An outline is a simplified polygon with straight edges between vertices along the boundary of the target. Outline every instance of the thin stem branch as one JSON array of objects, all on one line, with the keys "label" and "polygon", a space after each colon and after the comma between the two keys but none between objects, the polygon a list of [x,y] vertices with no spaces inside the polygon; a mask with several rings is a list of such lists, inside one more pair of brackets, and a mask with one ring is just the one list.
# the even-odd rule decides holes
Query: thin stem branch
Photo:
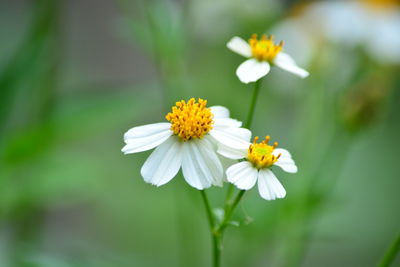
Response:
[{"label": "thin stem branch", "polygon": [[255,82],[255,84],[252,98],[248,115],[245,125],[245,128],[250,128],[252,123],[254,113],[260,88],[261,83],[262,79],[260,79]]},{"label": "thin stem branch", "polygon": [[232,205],[226,213],[223,221],[216,230],[217,233],[222,233],[224,229],[228,226],[230,220],[233,214],[233,212],[236,207],[242,198],[246,190],[241,190],[237,195],[232,204]]},{"label": "thin stem branch", "polygon": [[232,204],[231,199],[232,195],[234,192],[234,185],[230,183],[229,182],[228,186],[225,202],[224,211],[226,215],[226,211],[227,213],[229,209],[231,204]]},{"label": "thin stem branch", "polygon": [[219,267],[220,265],[221,246],[221,242],[222,238],[221,239],[221,234],[215,231],[214,232],[215,226],[215,220],[214,216],[212,212],[211,206],[206,193],[205,190],[200,190],[201,195],[205,206],[208,219],[212,239],[213,247],[213,267]]},{"label": "thin stem branch", "polygon": [[389,267],[392,263],[398,253],[400,249],[400,234],[397,234],[397,235],[394,239],[389,248],[385,253],[385,254],[378,266],[381,267]]},{"label": "thin stem branch", "polygon": [[[227,195],[225,202],[225,206],[224,208],[225,212],[223,221],[222,222],[217,229],[217,232],[223,231],[226,227],[232,215],[234,210],[240,201],[243,196],[245,192],[245,190],[241,190],[238,194],[233,202],[231,204],[231,196],[233,192],[233,186],[231,183],[228,188]],[[246,128],[250,128],[252,123],[253,118],[258,96],[259,95],[260,87],[262,79],[260,79],[255,82],[254,87],[253,93],[247,119],[245,125]]]},{"label": "thin stem branch", "polygon": [[[213,267],[220,267],[220,258],[222,247],[222,241],[223,233],[226,227],[227,227],[235,209],[246,191],[242,190],[237,194],[236,198],[232,202],[231,198],[234,191],[234,186],[230,184],[227,191],[224,208],[224,218],[220,224],[215,224],[215,220],[211,210],[210,204],[204,190],[201,193],[206,209],[213,241]],[[260,88],[261,80],[260,78],[255,84],[253,94],[251,101],[248,115],[245,126],[246,128],[250,128],[252,122],[257,100]]]},{"label": "thin stem branch", "polygon": [[210,204],[206,193],[205,190],[200,190],[201,195],[206,209],[207,216],[209,223],[210,228],[213,233],[214,225],[215,225],[214,218]]},{"label": "thin stem branch", "polygon": [[[223,227],[222,229],[226,227],[226,224],[229,220],[232,215],[233,211],[238,203],[242,197],[245,191],[242,190],[238,195],[234,202],[231,202],[231,197],[233,193],[234,189],[233,185],[229,184],[225,201],[224,211],[225,211],[224,215],[224,219],[220,226],[220,229],[222,225]],[[250,105],[247,119],[245,125],[246,128],[250,128],[252,123],[253,118],[258,96],[259,95],[260,87],[262,79],[260,79],[255,82],[254,87],[253,93]]]},{"label": "thin stem branch", "polygon": [[[249,110],[248,115],[246,122],[244,126],[246,128],[250,128],[252,123],[253,118],[258,96],[262,78],[261,80],[260,78],[259,80],[255,82],[253,93]],[[225,214],[229,209],[232,204],[231,201],[231,197],[233,193],[234,189],[234,185],[230,184],[229,183],[228,188],[225,203]]]}]

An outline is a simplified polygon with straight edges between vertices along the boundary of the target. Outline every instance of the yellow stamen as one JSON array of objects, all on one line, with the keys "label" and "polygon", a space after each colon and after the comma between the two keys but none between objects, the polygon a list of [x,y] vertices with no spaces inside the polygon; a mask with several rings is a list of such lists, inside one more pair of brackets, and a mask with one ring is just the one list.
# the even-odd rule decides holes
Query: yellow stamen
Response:
[{"label": "yellow stamen", "polygon": [[258,40],[257,34],[253,34],[251,39],[248,41],[251,48],[252,54],[253,57],[260,61],[267,61],[271,62],[282,49],[283,45],[283,41],[281,41],[278,45],[274,44],[273,40],[273,36],[271,34],[268,38],[266,35],[261,35],[263,36],[259,39]]},{"label": "yellow stamen", "polygon": [[248,151],[247,159],[258,169],[271,167],[279,158],[281,154],[279,154],[276,156],[271,153],[275,150],[274,149],[279,145],[276,141],[271,147],[268,143],[270,139],[270,136],[266,136],[264,140],[260,143],[257,143],[258,139],[259,139],[257,135],[254,139],[253,144],[250,145]]},{"label": "yellow stamen", "polygon": [[190,100],[186,102],[182,99],[180,102],[176,102],[176,106],[172,107],[172,111],[166,115],[166,119],[171,122],[171,130],[182,139],[185,141],[189,140],[192,138],[202,138],[206,134],[212,129],[213,121],[213,115],[210,108],[206,108],[207,101],[199,98],[197,103],[193,97]]}]

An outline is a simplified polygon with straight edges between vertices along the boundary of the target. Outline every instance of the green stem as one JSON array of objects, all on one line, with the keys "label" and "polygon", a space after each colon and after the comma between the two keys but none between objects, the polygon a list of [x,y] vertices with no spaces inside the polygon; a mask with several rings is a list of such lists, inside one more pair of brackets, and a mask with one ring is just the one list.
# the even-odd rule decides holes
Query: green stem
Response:
[{"label": "green stem", "polygon": [[[233,185],[229,184],[226,198],[224,210],[225,210],[224,218],[223,222],[219,226],[218,230],[223,230],[227,225],[231,217],[234,210],[245,192],[244,190],[241,190],[238,194],[236,198],[232,203],[231,201],[231,197],[233,193],[234,189]],[[250,128],[252,123],[253,118],[258,96],[259,95],[260,87],[262,79],[258,79],[255,83],[252,97],[249,110],[247,119],[244,127],[246,128]]]},{"label": "green stem", "polygon": [[234,188],[233,184],[229,183],[228,186],[226,197],[224,209],[225,214],[227,213],[229,209],[231,204],[232,204],[231,199],[232,195],[234,192]]},{"label": "green stem", "polygon": [[[204,191],[201,191],[202,197],[206,208],[213,240],[213,267],[220,267],[220,258],[222,246],[222,239],[223,233],[226,227],[227,227],[235,209],[238,204],[246,191],[242,190],[237,194],[236,198],[232,202],[231,198],[234,191],[234,186],[231,184],[229,184],[226,197],[224,209],[224,217],[221,223],[217,226],[215,223],[214,217],[211,211],[210,205],[207,197]],[[250,128],[252,122],[257,100],[260,88],[261,80],[260,78],[255,84],[253,94],[251,101],[248,116],[245,125],[246,128]]]},{"label": "green stem", "polygon": [[221,262],[220,259],[222,247],[222,235],[218,234],[220,233],[213,232],[212,234],[213,242],[213,267],[219,267]]},{"label": "green stem", "polygon": [[386,251],[384,256],[378,266],[381,267],[389,267],[392,263],[400,249],[400,234],[397,234],[397,235],[390,246],[388,250]]},{"label": "green stem", "polygon": [[[232,204],[231,197],[234,191],[234,186],[231,184],[229,184],[225,201],[224,212],[225,210],[224,221],[230,220],[229,219],[229,217],[227,220],[227,215],[232,216],[230,215],[233,215],[228,213],[232,213],[234,209],[240,200],[244,193],[242,190]],[[258,96],[259,94],[262,78],[255,82],[254,87],[253,93],[251,101],[247,119],[245,124],[244,127],[249,129],[251,126],[257,101]]]},{"label": "green stem", "polygon": [[221,244],[222,238],[221,239],[221,234],[215,231],[214,232],[215,225],[215,221],[214,216],[212,212],[211,206],[206,193],[205,190],[200,190],[206,211],[209,223],[210,231],[212,236],[213,250],[213,265],[214,267],[218,267],[220,266],[220,262],[221,248],[222,248]]},{"label": "green stem", "polygon": [[[235,209],[238,204],[246,191],[242,190],[237,194],[236,198],[232,202],[231,198],[234,192],[234,186],[231,184],[229,184],[225,201],[224,212],[224,217],[221,223],[217,225],[215,231],[212,230],[214,251],[214,265],[215,267],[219,266],[221,249],[222,245],[222,239],[223,233],[226,227],[227,227]],[[250,128],[252,123],[253,118],[256,105],[261,83],[261,78],[255,82],[254,89],[250,105],[248,116],[244,128]],[[208,200],[203,196],[205,204]]]},{"label": "green stem", "polygon": [[251,101],[250,108],[247,119],[245,124],[245,128],[250,128],[252,123],[254,113],[256,105],[259,92],[262,79],[260,79],[255,82],[255,84],[252,99]]},{"label": "green stem", "polygon": [[241,190],[237,195],[232,205],[228,210],[225,215],[223,221],[216,230],[217,233],[221,233],[222,236],[223,231],[228,225],[229,221],[231,218],[234,210],[242,198],[246,190]]},{"label": "green stem", "polygon": [[215,224],[214,220],[214,216],[213,216],[211,207],[207,196],[205,190],[200,190],[201,195],[206,209],[207,216],[209,223],[210,228],[212,232]]},{"label": "green stem", "polygon": [[[230,219],[234,210],[241,199],[245,191],[243,190],[239,192],[235,200],[232,203],[231,197],[234,191],[234,186],[231,184],[229,184],[225,201],[224,212],[225,210],[223,222],[219,226],[218,230],[222,230],[227,226]],[[258,95],[259,95],[260,87],[262,79],[258,79],[255,83],[252,97],[249,110],[247,119],[244,127],[246,128],[250,128],[251,126],[257,101]]]}]

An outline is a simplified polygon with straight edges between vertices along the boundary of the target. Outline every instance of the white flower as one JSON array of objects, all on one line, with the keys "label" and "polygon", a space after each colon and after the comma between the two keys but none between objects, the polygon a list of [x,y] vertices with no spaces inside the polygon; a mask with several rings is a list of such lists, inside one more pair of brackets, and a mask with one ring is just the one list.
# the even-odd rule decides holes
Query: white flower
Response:
[{"label": "white flower", "polygon": [[302,78],[308,77],[309,73],[305,70],[297,66],[294,60],[287,54],[282,52],[283,41],[279,45],[274,44],[272,36],[268,37],[264,34],[259,40],[255,34],[254,34],[248,42],[239,37],[234,37],[227,43],[227,47],[231,50],[249,59],[244,62],[237,68],[236,73],[241,82],[246,83],[255,82],[269,73],[271,64],[296,75]]},{"label": "white flower", "polygon": [[243,141],[249,139],[251,135],[250,131],[241,127],[242,122],[229,118],[229,110],[221,106],[206,107],[207,101],[201,99],[197,101],[193,98],[186,102],[179,101],[165,117],[169,122],[158,123],[135,127],[126,132],[124,136],[125,146],[121,149],[125,154],[136,153],[156,148],[145,162],[141,169],[141,174],[146,182],[159,186],[166,184],[176,175],[182,166],[183,177],[191,186],[200,190],[207,188],[213,185],[223,186],[223,168],[216,152],[216,144],[221,144],[232,149],[240,147]]},{"label": "white flower", "polygon": [[224,156],[233,159],[246,159],[231,166],[226,170],[227,180],[232,183],[241,190],[250,190],[258,181],[258,187],[261,197],[267,200],[273,200],[277,198],[284,198],[287,192],[271,170],[271,166],[277,166],[290,173],[297,173],[297,168],[290,154],[287,150],[280,148],[276,148],[278,144],[275,142],[273,146],[267,144],[270,138],[268,135],[265,140],[260,143],[257,143],[258,137],[255,137],[253,143],[243,142],[241,148],[230,148],[224,145],[219,145],[218,152],[219,153]]},{"label": "white flower", "polygon": [[[302,11],[295,16],[284,20],[275,27],[273,31],[283,38],[293,40],[293,45],[297,47],[302,46],[302,43],[307,43],[307,47],[301,49],[302,53],[309,54],[321,52],[317,46],[321,44],[321,40],[326,40],[337,45],[339,49],[343,50],[343,47],[356,48],[362,47],[368,54],[372,58],[380,63],[391,64],[400,64],[400,7],[398,1],[384,1],[370,0],[368,1],[333,1],[313,2],[310,4],[302,7]],[[299,29],[304,29],[299,35]],[[309,51],[305,51],[308,47]]]}]

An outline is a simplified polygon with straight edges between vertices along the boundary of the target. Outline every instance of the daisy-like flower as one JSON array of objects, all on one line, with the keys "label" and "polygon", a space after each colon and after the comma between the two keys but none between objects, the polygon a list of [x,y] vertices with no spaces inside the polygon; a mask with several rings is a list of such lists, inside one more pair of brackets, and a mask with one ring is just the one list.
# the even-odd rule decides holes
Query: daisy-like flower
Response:
[{"label": "daisy-like flower", "polygon": [[308,77],[309,73],[305,70],[297,66],[292,57],[287,54],[282,52],[283,44],[282,40],[279,44],[275,44],[272,36],[267,37],[265,34],[258,40],[256,33],[251,37],[248,42],[239,37],[234,37],[227,43],[227,47],[234,52],[249,59],[245,61],[237,68],[236,73],[241,82],[246,83],[255,82],[269,73],[271,65],[274,65],[284,70],[292,73],[302,78]]},{"label": "daisy-like flower", "polygon": [[[357,49],[362,48],[372,59],[384,64],[400,64],[400,2],[397,0],[359,0],[345,1],[309,1],[309,4],[294,5],[293,15],[283,20],[274,27],[274,31],[277,35],[287,40],[291,40],[292,50],[297,59],[302,58],[304,62],[311,61],[313,57],[319,55],[322,45],[326,46],[323,41],[327,41],[335,45],[341,52],[345,48]],[[347,58],[347,62],[355,60]]]},{"label": "daisy-like flower", "polygon": [[141,174],[146,182],[159,186],[166,184],[176,175],[181,167],[184,178],[190,186],[200,190],[207,188],[213,185],[222,186],[223,180],[223,168],[216,152],[216,144],[220,144],[232,149],[240,147],[243,140],[248,140],[251,135],[250,131],[241,127],[242,122],[229,118],[229,110],[221,106],[206,107],[207,101],[202,99],[196,100],[192,98],[187,102],[183,100],[176,103],[171,112],[166,115],[167,122],[158,123],[135,127],[127,131],[124,136],[125,146],[121,149],[125,154],[136,153],[156,148],[145,162],[141,169]]},{"label": "daisy-like flower", "polygon": [[290,154],[287,150],[281,148],[277,148],[278,144],[276,141],[272,146],[268,144],[270,138],[268,135],[261,143],[257,143],[259,137],[255,137],[253,143],[243,142],[241,149],[233,149],[220,144],[217,152],[224,156],[233,159],[246,159],[231,166],[226,170],[227,180],[232,183],[241,190],[249,190],[258,182],[258,189],[261,197],[267,200],[273,200],[277,198],[284,198],[287,192],[271,170],[272,166],[277,166],[290,173],[297,173],[297,168]]}]

